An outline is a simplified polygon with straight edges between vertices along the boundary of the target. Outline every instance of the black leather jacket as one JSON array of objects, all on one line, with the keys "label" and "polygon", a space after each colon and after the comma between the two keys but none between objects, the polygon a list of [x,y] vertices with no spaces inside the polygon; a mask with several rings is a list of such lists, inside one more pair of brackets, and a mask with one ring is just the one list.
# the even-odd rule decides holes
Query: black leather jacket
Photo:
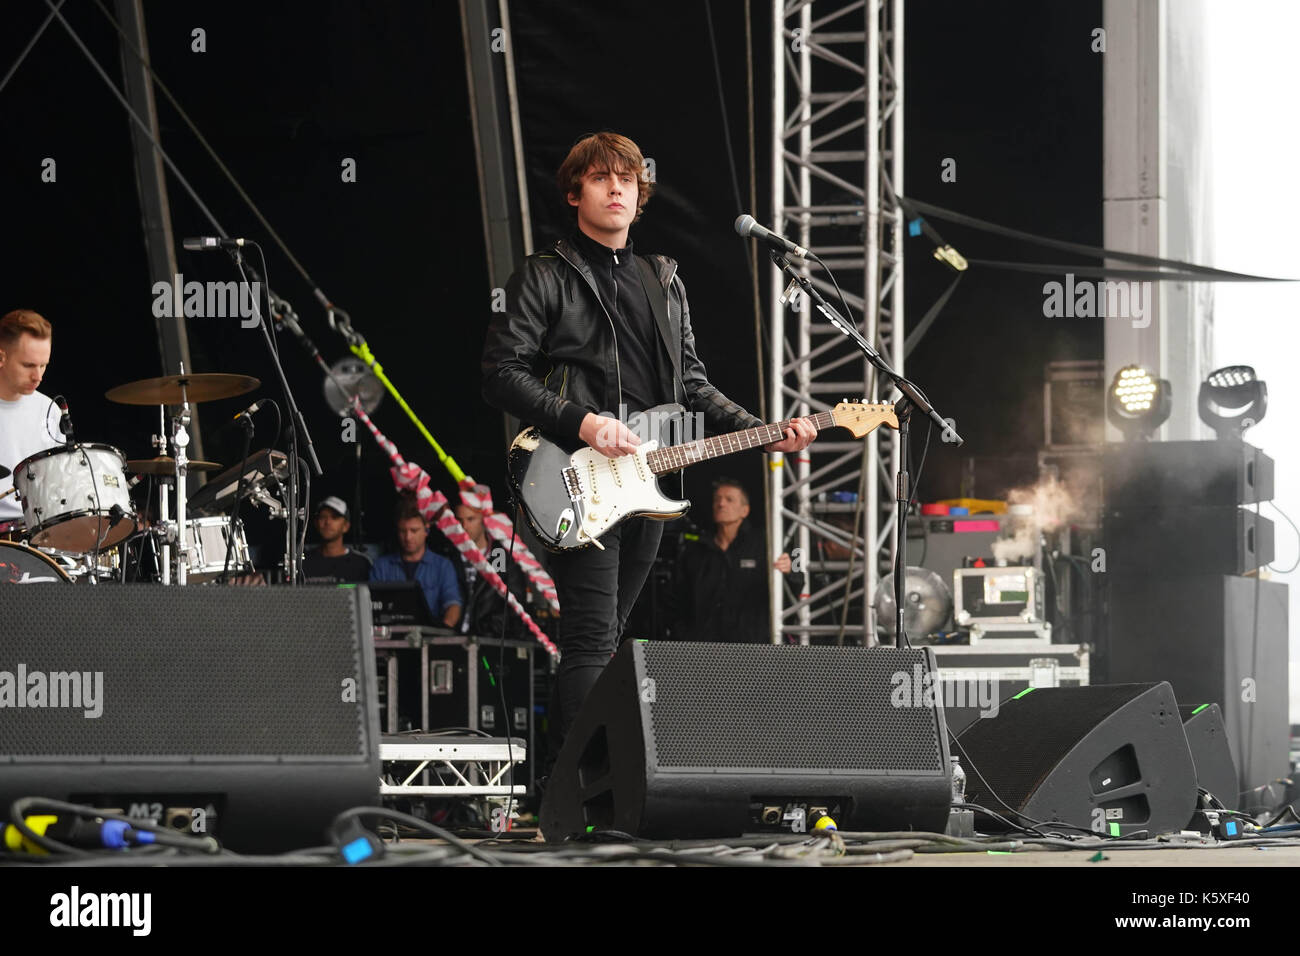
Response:
[{"label": "black leather jacket", "polygon": [[[492,314],[482,361],[484,398],[491,404],[559,438],[577,442],[581,423],[588,412],[618,412],[621,391],[615,323],[600,299],[592,273],[582,254],[567,240],[559,240],[552,247],[529,256],[506,284],[505,311]],[[676,275],[677,263],[665,256],[648,256],[667,294],[667,328],[655,319],[671,361],[668,372],[675,381],[663,383],[663,392],[693,411],[702,413],[707,429],[720,433],[763,424],[709,383],[703,363],[697,358],[684,285]]]}]

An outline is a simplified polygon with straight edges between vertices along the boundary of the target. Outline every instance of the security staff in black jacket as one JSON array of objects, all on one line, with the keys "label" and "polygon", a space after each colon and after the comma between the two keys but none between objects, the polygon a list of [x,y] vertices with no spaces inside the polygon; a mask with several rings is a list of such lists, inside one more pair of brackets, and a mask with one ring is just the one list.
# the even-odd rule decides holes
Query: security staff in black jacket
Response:
[{"label": "security staff in black jacket", "polygon": [[[763,643],[771,640],[767,554],[762,534],[749,526],[750,502],[745,488],[736,479],[720,478],[713,483],[712,511],[713,527],[710,533],[686,535],[686,542],[676,561],[672,639],[740,643]],[[786,574],[792,569],[790,555],[783,553],[772,565]]]},{"label": "security staff in black jacket", "polygon": [[[722,433],[763,424],[711,385],[696,353],[685,291],[674,261],[663,256],[635,257],[627,233],[652,193],[641,150],[628,137],[601,132],[577,141],[557,173],[557,185],[577,215],[574,235],[528,258],[506,285],[505,312],[493,314],[483,355],[484,395],[488,402],[562,441],[584,442],[610,458],[632,453],[641,440],[625,425],[628,415],[673,401],[701,414],[708,429]],[[659,521],[633,518],[600,537],[605,550],[590,548],[553,555],[549,563],[560,603],[559,663],[556,692],[561,740],[575,719],[586,696],[617,647],[626,620],[650,570],[663,530]],[[809,446],[817,431],[808,419],[795,419],[781,442],[766,447],[768,451],[793,453]],[[601,415],[617,409],[618,418]]]}]

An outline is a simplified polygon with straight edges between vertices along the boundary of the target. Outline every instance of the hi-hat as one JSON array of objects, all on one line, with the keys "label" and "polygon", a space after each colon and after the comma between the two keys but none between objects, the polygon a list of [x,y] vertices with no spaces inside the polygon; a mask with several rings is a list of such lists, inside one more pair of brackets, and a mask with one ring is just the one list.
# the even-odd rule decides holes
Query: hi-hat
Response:
[{"label": "hi-hat", "polygon": [[261,380],[250,376],[221,373],[200,373],[169,376],[140,380],[118,386],[105,393],[105,398],[117,403],[135,405],[179,405],[185,401],[202,402],[234,397],[250,392],[259,387]]},{"label": "hi-hat", "polygon": [[[152,459],[134,460],[127,461],[127,471],[134,474],[140,474],[160,476],[174,475],[176,467],[175,459],[168,456],[160,456]],[[222,468],[221,464],[215,462],[200,460],[188,460],[187,467],[190,471],[201,472],[216,471]]]}]

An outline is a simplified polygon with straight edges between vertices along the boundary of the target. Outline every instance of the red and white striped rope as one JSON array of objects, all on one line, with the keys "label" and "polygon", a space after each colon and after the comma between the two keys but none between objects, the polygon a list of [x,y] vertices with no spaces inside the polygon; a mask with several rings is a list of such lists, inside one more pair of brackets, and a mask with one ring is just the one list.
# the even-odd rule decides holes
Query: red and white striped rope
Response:
[{"label": "red and white striped rope", "polygon": [[503,513],[494,511],[490,489],[486,485],[476,484],[472,478],[467,476],[459,485],[462,503],[482,511],[485,528],[491,536],[503,545],[509,547],[513,539],[512,555],[515,562],[524,572],[537,591],[545,598],[550,606],[558,613],[560,609],[554,581],[523,542],[514,532],[512,521]]},{"label": "red and white striped rope", "polygon": [[498,593],[504,596],[508,604],[542,646],[554,657],[558,657],[560,651],[540,628],[507,587],[505,583],[487,561],[453,513],[444,495],[432,488],[430,476],[416,464],[406,462],[396,447],[377,427],[357,402],[354,406],[354,413],[367,427],[394,464],[390,471],[397,489],[414,489],[418,508],[425,518],[436,525]]}]

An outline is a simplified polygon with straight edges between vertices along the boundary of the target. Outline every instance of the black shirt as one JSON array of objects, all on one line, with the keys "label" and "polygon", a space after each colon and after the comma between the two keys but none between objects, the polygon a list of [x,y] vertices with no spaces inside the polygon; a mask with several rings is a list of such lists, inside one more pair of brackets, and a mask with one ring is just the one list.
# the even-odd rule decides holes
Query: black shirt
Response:
[{"label": "black shirt", "polygon": [[[625,248],[612,250],[578,230],[572,240],[590,266],[602,302],[615,324],[622,398],[629,414],[670,402],[672,398],[662,392],[662,383],[668,379],[666,351],[650,305],[630,240]],[[617,414],[619,409],[605,409]]]},{"label": "black shirt", "polygon": [[678,559],[675,582],[677,611],[672,639],[723,642],[765,642],[769,640],[768,570],[762,536],[743,523],[726,552],[718,547],[711,534],[687,543]]},{"label": "black shirt", "polygon": [[311,550],[304,556],[302,564],[304,577],[307,583],[320,584],[364,583],[370,581],[371,561],[363,555],[349,549],[344,555],[333,557],[324,557],[317,547]]}]

